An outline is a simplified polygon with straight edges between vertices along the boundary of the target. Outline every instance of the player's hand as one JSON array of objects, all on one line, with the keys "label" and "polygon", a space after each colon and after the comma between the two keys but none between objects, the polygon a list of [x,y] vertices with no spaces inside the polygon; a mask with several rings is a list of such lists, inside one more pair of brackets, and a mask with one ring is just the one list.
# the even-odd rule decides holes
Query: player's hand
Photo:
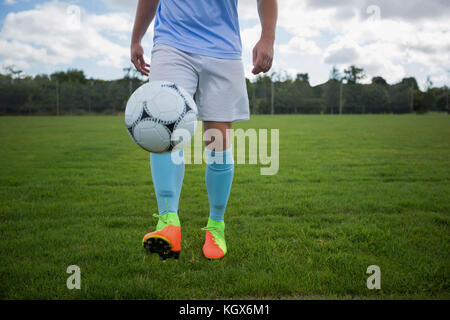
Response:
[{"label": "player's hand", "polygon": [[270,70],[272,66],[274,53],[273,44],[273,40],[261,38],[255,46],[253,50],[253,63],[254,69],[253,67],[252,73],[256,75],[262,72],[266,73]]},{"label": "player's hand", "polygon": [[149,75],[149,69],[150,65],[145,62],[144,57],[144,51],[140,43],[133,43],[131,46],[131,61],[139,72],[144,75],[147,76]]}]

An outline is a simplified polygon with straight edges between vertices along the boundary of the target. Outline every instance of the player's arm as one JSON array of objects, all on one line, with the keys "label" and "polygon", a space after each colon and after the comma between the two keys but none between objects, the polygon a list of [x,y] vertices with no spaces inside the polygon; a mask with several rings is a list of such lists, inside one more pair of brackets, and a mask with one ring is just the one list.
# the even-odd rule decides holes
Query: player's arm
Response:
[{"label": "player's arm", "polygon": [[145,62],[144,57],[144,53],[143,49],[141,45],[141,41],[154,17],[160,0],[139,0],[136,12],[136,16],[133,29],[131,45],[131,60],[134,65],[138,71],[147,76],[148,76],[149,70],[150,65]]},{"label": "player's arm", "polygon": [[278,14],[277,0],[257,0],[258,10],[262,28],[261,38],[253,49],[253,62],[254,68],[252,71],[253,74],[258,74],[261,72],[268,72],[272,66],[274,51],[275,32]]}]

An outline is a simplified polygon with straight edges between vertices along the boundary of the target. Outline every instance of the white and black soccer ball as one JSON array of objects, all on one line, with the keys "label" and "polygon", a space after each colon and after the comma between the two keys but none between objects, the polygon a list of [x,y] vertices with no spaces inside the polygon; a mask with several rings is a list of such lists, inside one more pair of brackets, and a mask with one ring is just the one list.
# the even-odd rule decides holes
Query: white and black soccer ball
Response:
[{"label": "white and black soccer ball", "polygon": [[138,88],[131,96],[128,101],[125,112],[125,123],[128,131],[133,141],[145,150],[155,153],[164,153],[180,149],[187,145],[194,134],[197,126],[198,109],[195,103],[191,96],[181,87],[171,82],[161,81],[153,81],[145,84]]}]

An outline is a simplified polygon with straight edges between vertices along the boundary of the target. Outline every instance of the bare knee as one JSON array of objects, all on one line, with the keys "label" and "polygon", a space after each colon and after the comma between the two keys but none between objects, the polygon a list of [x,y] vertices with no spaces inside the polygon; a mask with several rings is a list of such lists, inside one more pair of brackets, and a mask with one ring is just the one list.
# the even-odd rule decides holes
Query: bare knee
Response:
[{"label": "bare knee", "polygon": [[207,148],[211,150],[217,151],[221,151],[226,150],[230,147],[231,143],[231,136],[232,122],[220,122],[204,121],[204,141]]}]

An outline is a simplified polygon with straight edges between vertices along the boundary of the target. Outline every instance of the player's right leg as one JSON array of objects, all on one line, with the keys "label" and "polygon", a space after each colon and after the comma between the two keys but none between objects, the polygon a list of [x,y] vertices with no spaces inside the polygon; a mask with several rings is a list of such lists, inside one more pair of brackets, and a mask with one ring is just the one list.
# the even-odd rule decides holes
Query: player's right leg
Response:
[{"label": "player's right leg", "polygon": [[[184,175],[184,161],[178,162],[173,162],[171,153],[161,154],[151,153],[150,158],[152,178],[159,211],[159,220],[155,231],[149,233],[144,236],[143,243],[144,247],[151,253],[158,253],[161,259],[174,258],[178,258],[181,251],[181,227],[178,215],[178,206]],[[157,45],[153,48],[149,78],[149,81],[170,81],[182,87],[193,97],[197,89],[198,79],[197,74],[190,61],[190,57],[180,51],[165,45]],[[176,157],[183,160],[183,151],[176,151],[181,153]]]},{"label": "player's right leg", "polygon": [[[161,259],[174,258],[178,259],[181,249],[181,227],[178,215],[178,206],[184,174],[184,161],[180,163],[174,163],[172,160],[172,153],[167,153],[161,154],[151,153],[150,158],[151,170],[155,193],[157,200],[159,214],[157,215],[159,219],[156,229],[156,231],[149,233],[144,236],[143,243],[144,247],[151,253],[158,253]],[[181,149],[178,156],[183,160],[183,152]]]},{"label": "player's right leg", "polygon": [[161,259],[164,260],[168,258],[173,258],[178,259],[181,252],[181,225],[177,214],[169,212],[159,217],[159,220],[156,229],[156,231],[146,234],[143,239],[143,247],[150,253],[158,253]]}]

